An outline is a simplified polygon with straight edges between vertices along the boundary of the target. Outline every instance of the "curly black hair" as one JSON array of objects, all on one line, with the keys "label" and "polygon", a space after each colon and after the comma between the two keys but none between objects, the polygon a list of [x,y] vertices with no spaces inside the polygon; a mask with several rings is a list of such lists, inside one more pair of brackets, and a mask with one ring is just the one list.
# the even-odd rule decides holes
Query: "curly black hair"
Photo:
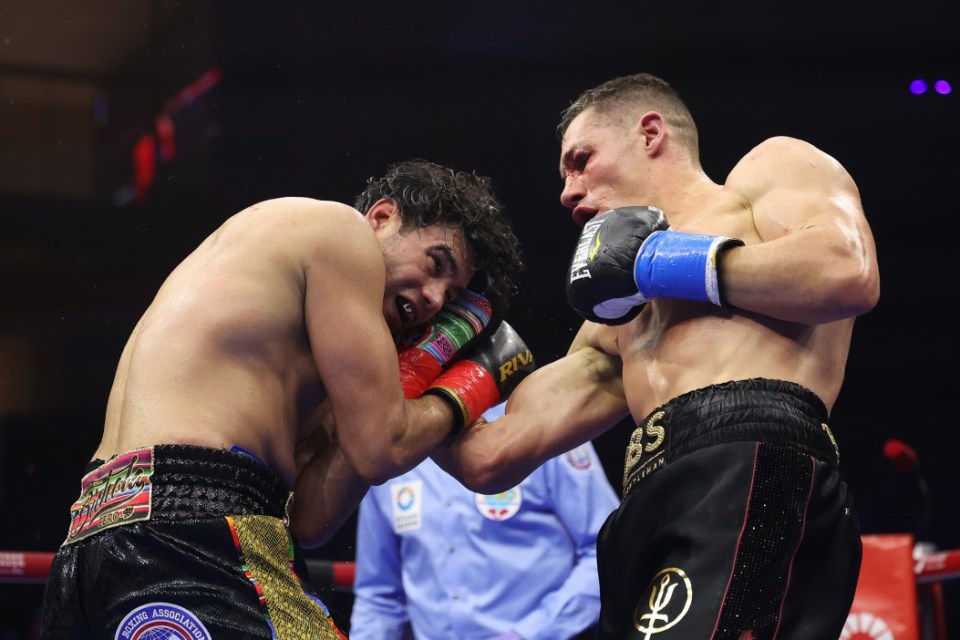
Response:
[{"label": "curly black hair", "polygon": [[475,255],[475,274],[468,287],[489,298],[497,315],[502,317],[516,288],[516,277],[523,267],[519,243],[502,211],[503,207],[493,192],[490,178],[472,172],[458,171],[420,158],[392,164],[384,177],[367,179],[367,188],[355,199],[354,207],[363,214],[380,198],[389,198],[397,202],[405,229],[439,224],[462,230]]}]

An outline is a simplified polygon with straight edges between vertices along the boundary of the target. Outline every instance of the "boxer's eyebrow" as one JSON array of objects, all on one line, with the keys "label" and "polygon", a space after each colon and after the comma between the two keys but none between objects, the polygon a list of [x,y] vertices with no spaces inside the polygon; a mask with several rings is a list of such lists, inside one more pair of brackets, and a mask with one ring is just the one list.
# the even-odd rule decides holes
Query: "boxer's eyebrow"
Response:
[{"label": "boxer's eyebrow", "polygon": [[[461,268],[466,269],[476,269],[476,265],[469,263],[470,243],[465,236],[463,229],[456,231],[452,237],[447,235],[449,228],[445,231],[442,241],[435,246],[442,252],[451,266],[452,276],[456,277],[460,272]],[[452,248],[451,244],[458,244],[462,242],[463,247],[462,254],[463,262],[458,261],[456,251]]]},{"label": "boxer's eyebrow", "polygon": [[568,171],[582,160],[576,157],[579,153],[584,152],[589,149],[588,145],[582,144],[572,144],[562,155],[559,169],[561,179],[565,178]]},{"label": "boxer's eyebrow", "polygon": [[452,249],[447,244],[443,243],[444,244],[439,244],[433,247],[433,250],[441,253],[444,257],[443,261],[449,269],[451,273],[451,276],[456,276],[460,270],[460,265]]},{"label": "boxer's eyebrow", "polygon": [[565,168],[571,165],[573,156],[575,149],[576,148],[572,147],[562,154],[561,159],[559,170],[560,176],[562,180],[565,176]]}]

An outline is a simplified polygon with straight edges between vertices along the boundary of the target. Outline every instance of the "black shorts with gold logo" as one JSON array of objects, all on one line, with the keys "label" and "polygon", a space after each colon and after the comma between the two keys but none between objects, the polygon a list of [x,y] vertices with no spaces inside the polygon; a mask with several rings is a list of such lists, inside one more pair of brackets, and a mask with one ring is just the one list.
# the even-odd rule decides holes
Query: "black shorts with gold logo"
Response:
[{"label": "black shorts with gold logo", "polygon": [[861,558],[860,530],[852,511],[852,498],[839,472],[839,455],[822,401],[806,388],[782,380],[752,379],[714,385],[679,396],[652,412],[635,430],[627,447],[622,505],[607,519],[598,539],[598,563],[602,595],[601,637],[606,639],[683,640],[767,639],[800,640],[839,638],[855,593]]},{"label": "black shorts with gold logo", "polygon": [[293,545],[287,527],[288,488],[279,476],[251,456],[224,450],[185,445],[161,445],[135,450],[92,464],[81,483],[81,495],[72,507],[67,537],[54,558],[44,596],[41,640],[95,638],[131,640],[151,638],[234,639],[342,639],[325,606],[293,570]]}]

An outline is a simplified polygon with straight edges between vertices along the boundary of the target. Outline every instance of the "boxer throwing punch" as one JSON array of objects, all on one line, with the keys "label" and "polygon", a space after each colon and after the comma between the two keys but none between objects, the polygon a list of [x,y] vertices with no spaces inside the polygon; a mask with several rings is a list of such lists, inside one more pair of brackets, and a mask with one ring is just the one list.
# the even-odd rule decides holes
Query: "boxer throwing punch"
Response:
[{"label": "boxer throwing punch", "polygon": [[602,637],[668,640],[803,640],[839,637],[855,591],[861,554],[859,530],[839,467],[839,455],[828,417],[841,389],[855,318],[873,308],[880,297],[876,249],[854,180],[834,158],[802,140],[779,136],[763,141],[738,162],[721,185],[708,178],[700,165],[697,128],[687,107],[669,83],[647,73],[613,79],[581,94],[562,115],[560,172],[564,182],[561,200],[584,230],[568,271],[568,299],[585,320],[566,356],[537,370],[514,390],[504,418],[469,430],[447,450],[443,464],[473,489],[487,492],[512,485],[545,459],[596,436],[630,414],[636,424],[625,453],[622,503],[605,524],[598,543]]},{"label": "boxer throwing punch", "polygon": [[[107,404],[103,437],[83,478],[65,541],[57,553],[44,594],[42,639],[165,637],[271,639],[342,637],[322,603],[292,571],[290,528],[307,547],[322,544],[355,508],[369,483],[380,483],[417,465],[455,427],[487,408],[475,397],[469,378],[440,372],[465,350],[499,353],[500,334],[481,333],[510,290],[519,261],[518,245],[485,178],[419,160],[394,165],[383,179],[371,179],[354,206],[305,198],[282,198],[258,203],[231,217],[172,271],[133,330],[121,356]],[[398,357],[396,337],[426,325],[421,337]],[[335,434],[318,428],[320,408],[330,408],[338,421]],[[425,366],[419,352],[428,352],[435,365]],[[484,392],[490,405],[498,400],[495,393]]]}]

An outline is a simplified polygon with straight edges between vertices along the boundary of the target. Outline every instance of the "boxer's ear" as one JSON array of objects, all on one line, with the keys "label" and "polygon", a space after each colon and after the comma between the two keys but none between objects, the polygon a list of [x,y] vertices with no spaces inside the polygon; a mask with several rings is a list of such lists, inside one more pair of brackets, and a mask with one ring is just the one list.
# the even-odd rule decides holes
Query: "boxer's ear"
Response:
[{"label": "boxer's ear", "polygon": [[364,215],[373,228],[376,230],[391,224],[398,224],[402,222],[399,206],[395,200],[388,198],[381,198],[372,205]]},{"label": "boxer's ear", "polygon": [[635,131],[642,137],[644,151],[651,157],[658,156],[662,149],[663,144],[666,139],[666,124],[664,118],[659,112],[653,111],[649,111],[641,115],[636,124]]}]

